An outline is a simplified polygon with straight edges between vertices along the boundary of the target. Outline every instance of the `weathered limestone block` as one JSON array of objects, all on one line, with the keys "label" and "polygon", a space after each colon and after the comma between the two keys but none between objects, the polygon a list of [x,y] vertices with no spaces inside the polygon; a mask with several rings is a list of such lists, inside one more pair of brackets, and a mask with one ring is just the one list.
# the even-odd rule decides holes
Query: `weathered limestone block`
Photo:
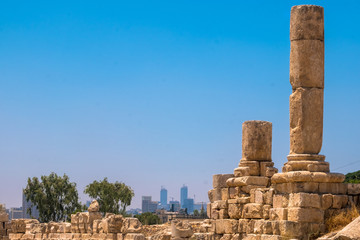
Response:
[{"label": "weathered limestone block", "polygon": [[244,239],[245,240],[261,240],[261,235],[255,234],[247,234]]},{"label": "weathered limestone block", "polygon": [[216,189],[212,189],[208,191],[208,193],[209,201],[212,202],[219,200],[223,199],[222,198],[222,192],[221,188],[214,188]]},{"label": "weathered limestone block", "polygon": [[235,168],[234,171],[234,176],[237,177],[250,176],[250,167],[237,167],[239,168]]},{"label": "weathered limestone block", "polygon": [[263,217],[263,213],[262,204],[253,203],[249,203],[249,204],[244,205],[244,218],[258,219]]},{"label": "weathered limestone block", "polygon": [[270,211],[269,216],[270,214],[270,220],[287,220],[287,208],[271,208]]},{"label": "weathered limestone block", "polygon": [[249,219],[239,219],[238,224],[238,232],[241,233],[245,233],[249,222]]},{"label": "weathered limestone block", "polygon": [[98,220],[94,220],[93,223],[92,231],[93,235],[95,233],[101,233],[103,232],[102,225],[102,219],[96,219]]},{"label": "weathered limestone block", "polygon": [[78,214],[78,226],[81,234],[82,233],[87,233],[89,220],[89,213],[87,212],[81,212],[79,213]]},{"label": "weathered limestone block", "polygon": [[347,191],[349,195],[360,195],[360,184],[358,183],[348,183],[347,186],[348,190]]},{"label": "weathered limestone block", "polygon": [[278,173],[278,169],[274,167],[267,167],[266,169],[265,176],[267,177],[271,177],[275,174]]},{"label": "weathered limestone block", "polygon": [[229,178],[227,181],[227,185],[230,187],[236,187],[249,185],[253,185],[266,187],[269,183],[269,179],[268,177],[256,176],[247,176],[243,177]]},{"label": "weathered limestone block", "polygon": [[296,207],[321,208],[320,194],[300,193],[291,193],[289,196],[289,207]]},{"label": "weathered limestone block", "polygon": [[[344,174],[338,173],[333,173],[317,172],[313,172],[311,173],[312,179],[312,181],[317,182],[337,183],[344,183],[342,182],[346,179],[345,178]],[[344,186],[342,187],[346,188],[345,184],[343,184]]]},{"label": "weathered limestone block", "polygon": [[300,41],[291,41],[290,62],[290,82],[293,89],[301,87],[312,88],[324,88],[324,42],[319,40],[304,40]]},{"label": "weathered limestone block", "polygon": [[288,239],[285,237],[296,238],[305,237],[304,234],[305,236],[308,232],[309,231],[307,223],[301,223],[292,221],[288,221],[284,220],[285,221],[279,221],[279,230],[282,237],[284,237],[284,239]]},{"label": "weathered limestone block", "polygon": [[142,230],[142,225],[140,221],[136,218],[126,218],[124,219],[123,220],[123,224],[121,228],[121,232],[124,233],[140,233]]},{"label": "weathered limestone block", "polygon": [[250,203],[250,197],[240,197],[242,198],[230,199],[226,202],[229,204],[243,204]]},{"label": "weathered limestone block", "polygon": [[274,188],[271,188],[265,192],[264,197],[265,204],[273,205],[271,204],[273,204],[273,200],[274,192],[275,192]]},{"label": "weathered limestone block", "polygon": [[[14,240],[16,240],[21,239],[24,234],[25,233],[10,233],[9,235],[9,239]],[[12,221],[15,220],[14,218]]]},{"label": "weathered limestone block", "polygon": [[333,195],[331,194],[323,194],[321,197],[321,207],[324,211],[325,210],[331,207],[332,205],[333,199]]},{"label": "weathered limestone block", "polygon": [[216,224],[215,231],[218,234],[226,234],[237,233],[238,231],[238,220],[232,219],[219,219],[214,223]]},{"label": "weathered limestone block", "polygon": [[284,208],[288,207],[289,199],[289,195],[287,194],[275,194],[273,197],[273,207],[276,208]]},{"label": "weathered limestone block", "polygon": [[[115,233],[107,233],[105,239],[106,240],[117,240],[117,234]],[[83,238],[88,239],[87,237],[83,237],[82,235]]]},{"label": "weathered limestone block", "polygon": [[207,214],[208,218],[212,218],[211,215],[211,211],[212,205],[213,204],[209,203],[207,205],[206,211],[207,209]]},{"label": "weathered limestone block", "polygon": [[333,195],[332,209],[333,208],[338,209],[346,207],[348,202],[348,196],[346,195]]},{"label": "weathered limestone block", "polygon": [[319,40],[324,41],[324,11],[321,6],[309,5],[300,5],[298,6],[293,6],[291,10],[290,25],[290,41],[297,40]]},{"label": "weathered limestone block", "polygon": [[305,208],[292,207],[288,208],[288,219],[289,221],[302,222],[309,222],[320,223],[324,221],[324,211],[319,209],[313,208]]},{"label": "weathered limestone block", "polygon": [[[76,240],[80,240],[82,235],[81,233],[73,233],[72,236],[73,234],[73,239]],[[101,234],[105,237],[102,238],[105,239],[106,238],[106,234]]]},{"label": "weathered limestone block", "polygon": [[229,217],[228,213],[228,209],[220,209],[218,212],[219,216],[218,214],[219,217],[217,218],[222,219],[228,219]]},{"label": "weathered limestone block", "polygon": [[[318,161],[306,160],[307,156],[305,156],[310,154],[298,154],[296,155],[289,155],[288,158],[289,161],[285,164],[283,168],[283,172],[298,171],[320,172],[328,173],[330,171],[329,164],[329,163],[322,160]],[[303,158],[303,159],[293,161],[289,159],[296,157]],[[322,155],[317,155],[320,156],[324,156]]]},{"label": "weathered limestone block", "polygon": [[[191,239],[198,240],[215,240],[215,234],[213,233],[203,232],[205,233],[194,233],[192,237],[191,238]],[[171,240],[169,239],[162,239],[165,240]],[[162,240],[161,238],[160,240]]]},{"label": "weathered limestone block", "polygon": [[329,182],[327,183],[319,183],[319,190],[317,190],[321,193],[342,194],[346,194],[348,189],[346,184],[342,183],[337,183]]},{"label": "weathered limestone block", "polygon": [[244,186],[240,186],[242,187],[240,188],[242,193],[241,192],[241,197],[245,197],[249,196],[250,192],[254,189],[256,189],[260,187],[264,187],[265,186],[253,185],[248,185]]},{"label": "weathered limestone block", "polygon": [[254,221],[254,227],[253,232],[256,234],[261,234],[263,233],[263,229],[264,223],[265,222],[262,218],[261,220]]},{"label": "weathered limestone block", "polygon": [[[341,182],[344,180],[344,175],[337,173],[314,172],[304,171],[296,171],[292,172],[279,173],[274,175],[271,180],[273,184],[276,183],[275,188],[277,191],[290,193],[295,192],[313,192],[341,194],[345,194],[347,189],[346,185]],[[282,183],[288,183],[283,185]]]},{"label": "weathered limestone block", "polygon": [[322,144],[323,122],[323,89],[313,88],[296,88],[290,96],[290,154],[317,154],[320,152]]},{"label": "weathered limestone block", "polygon": [[212,207],[215,209],[219,210],[222,209],[227,209],[228,207],[228,201],[224,200],[220,200],[218,201],[214,201],[216,202],[212,203]]},{"label": "weathered limestone block", "polygon": [[262,209],[263,219],[267,219],[266,220],[270,218],[270,210],[272,206],[267,204],[265,204]]},{"label": "weathered limestone block", "polygon": [[122,240],[145,240],[145,238],[144,234],[140,233],[127,233],[124,237],[124,239]]},{"label": "weathered limestone block", "polygon": [[39,221],[35,219],[14,219],[12,220],[11,221],[11,227],[12,233],[25,233],[26,231],[26,224],[37,223],[38,225]]},{"label": "weathered limestone block", "polygon": [[[242,159],[239,164],[239,168],[235,168],[234,172],[234,176],[236,174],[237,176],[235,177],[248,176],[259,176],[260,174],[260,162],[258,161],[252,161],[244,160]],[[247,170],[243,170],[242,168],[249,168],[249,173],[247,173]],[[235,172],[239,171],[242,173],[237,173]]]},{"label": "weathered limestone block", "polygon": [[94,221],[99,220],[103,219],[102,218],[102,214],[99,212],[89,212],[88,218],[88,222],[87,227],[88,227],[87,231],[88,233],[92,233],[93,232],[94,222]]},{"label": "weathered limestone block", "polygon": [[263,229],[262,230],[263,234],[267,234],[271,235],[273,234],[272,221],[264,221]]},{"label": "weathered limestone block", "polygon": [[7,213],[5,212],[0,212],[0,222],[5,222],[9,221],[9,217]]},{"label": "weathered limestone block", "polygon": [[242,130],[242,160],[246,160],[271,161],[272,135],[272,123],[264,121],[247,121],[243,123]]},{"label": "weathered limestone block", "polygon": [[59,227],[58,232],[61,233],[71,233],[71,223],[65,222],[63,222],[59,224]]},{"label": "weathered limestone block", "polygon": [[71,232],[74,233],[80,233],[79,224],[79,214],[77,213],[75,214],[71,214]]},{"label": "weathered limestone block", "polygon": [[[102,232],[103,233],[93,233],[91,237],[91,240],[94,239],[106,239],[107,234]],[[121,235],[121,240],[122,238],[122,233]],[[75,239],[76,237],[74,236],[73,238]]]},{"label": "weathered limestone block", "polygon": [[176,220],[171,222],[171,226],[172,238],[187,238],[192,236],[193,235],[193,231],[191,226],[188,222],[178,221],[177,222]]},{"label": "weathered limestone block", "polygon": [[227,188],[221,188],[221,200],[228,200],[229,198],[229,188],[225,187]]},{"label": "weathered limestone block", "polygon": [[22,237],[21,239],[24,240],[33,240],[35,236],[35,234],[27,233],[25,233]]},{"label": "weathered limestone block", "polygon": [[[267,188],[258,188],[253,191],[254,200],[254,203],[265,204],[267,195],[269,189]],[[250,192],[251,194],[252,192],[252,191]]]},{"label": "weathered limestone block", "polygon": [[299,182],[293,183],[295,182],[291,182],[289,183],[285,183],[275,184],[274,187],[277,192],[282,193],[296,193],[300,192],[313,193],[319,193],[319,183],[313,182]]},{"label": "weathered limestone block", "polygon": [[274,164],[274,162],[260,162],[260,176],[266,176],[266,172],[268,168],[273,168]]},{"label": "weathered limestone block", "polygon": [[229,198],[232,199],[239,198],[240,196],[240,187],[230,187],[229,190]]},{"label": "weathered limestone block", "polygon": [[100,208],[99,204],[97,200],[93,200],[90,205],[88,209],[88,212],[99,212]]},{"label": "weathered limestone block", "polygon": [[227,179],[234,177],[234,174],[215,174],[217,175],[213,175],[213,186],[214,190],[216,188],[225,188],[227,187],[226,183]]},{"label": "weathered limestone block", "polygon": [[229,204],[228,210],[228,214],[231,219],[238,219],[242,218],[242,214],[243,206],[242,204]]},{"label": "weathered limestone block", "polygon": [[212,207],[211,210],[211,214],[210,212],[211,218],[212,219],[220,219],[220,215],[219,211],[221,210]]},{"label": "weathered limestone block", "polygon": [[222,240],[231,240],[232,238],[232,234],[223,234],[223,236],[219,239]]},{"label": "weathered limestone block", "polygon": [[200,232],[203,233],[215,233],[215,221],[208,219],[206,219],[201,223],[200,228]]}]

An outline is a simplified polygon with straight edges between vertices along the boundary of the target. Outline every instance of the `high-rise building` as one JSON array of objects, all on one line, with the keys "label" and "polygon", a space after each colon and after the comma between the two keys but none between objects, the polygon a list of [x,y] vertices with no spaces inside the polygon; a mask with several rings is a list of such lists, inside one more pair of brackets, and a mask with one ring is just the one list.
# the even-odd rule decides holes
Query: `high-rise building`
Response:
[{"label": "high-rise building", "polygon": [[165,208],[166,210],[167,206],[167,189],[166,189],[163,187],[161,187],[160,196],[160,201],[161,207]]},{"label": "high-rise building", "polygon": [[185,205],[185,199],[189,198],[188,197],[188,187],[184,185],[183,186],[182,188],[181,186],[180,193],[180,200],[181,208],[185,208],[184,203]]},{"label": "high-rise building", "polygon": [[152,201],[152,197],[150,196],[142,196],[142,211],[143,213],[148,212],[156,212],[157,206],[158,206],[158,202],[154,201]]},{"label": "high-rise building", "polygon": [[187,211],[188,214],[192,214],[194,210],[194,199],[190,198],[188,198],[184,200],[184,207]]},{"label": "high-rise building", "polygon": [[24,218],[23,217],[23,208],[21,207],[19,208],[12,208],[10,209],[9,220],[16,219]]},{"label": "high-rise building", "polygon": [[[34,206],[33,206],[31,202],[26,200],[25,194],[23,192],[22,197],[22,207],[23,213],[22,218],[33,218],[38,219],[39,217],[39,213],[38,209]],[[31,208],[31,216],[27,211],[28,207],[29,208]]]},{"label": "high-rise building", "polygon": [[170,201],[169,203],[170,207],[170,209],[169,207],[170,212],[178,212],[180,209],[180,205],[179,201]]}]

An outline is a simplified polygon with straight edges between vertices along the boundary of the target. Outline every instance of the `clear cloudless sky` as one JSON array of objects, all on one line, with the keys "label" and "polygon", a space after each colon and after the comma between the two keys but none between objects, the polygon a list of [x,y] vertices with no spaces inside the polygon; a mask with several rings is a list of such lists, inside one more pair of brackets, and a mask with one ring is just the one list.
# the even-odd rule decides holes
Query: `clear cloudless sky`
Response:
[{"label": "clear cloudless sky", "polygon": [[1,0],[0,5],[0,201],[8,207],[21,206],[21,194],[28,177],[47,175],[54,171],[60,175],[66,173],[77,186],[82,201],[90,200],[82,191],[90,182],[108,177],[110,181],[121,181],[133,187],[135,196],[131,207],[141,207],[141,195],[152,195],[154,200],[160,200],[160,189],[162,185],[167,188],[169,197],[179,200],[180,188],[185,183],[189,188],[189,197],[195,196],[195,201],[208,201],[207,192],[212,186],[212,174],[232,173],[241,158],[241,126],[245,120],[266,120],[273,122],[273,160],[280,171],[289,151],[289,97],[291,90],[289,79],[289,23],[291,6],[301,4],[321,4],[325,10],[325,85],[324,136],[322,152],[330,163],[332,171],[346,173],[360,169],[359,119],[360,115],[360,1],[288,1],[193,1],[25,1]]}]

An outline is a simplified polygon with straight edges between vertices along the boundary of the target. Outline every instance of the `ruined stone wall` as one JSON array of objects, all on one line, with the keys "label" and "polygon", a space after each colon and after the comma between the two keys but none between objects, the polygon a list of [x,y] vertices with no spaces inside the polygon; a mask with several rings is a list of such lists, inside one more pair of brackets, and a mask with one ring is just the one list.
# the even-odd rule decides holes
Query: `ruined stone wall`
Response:
[{"label": "ruined stone wall", "polygon": [[10,228],[9,217],[7,213],[6,214],[5,209],[2,204],[1,206],[0,204],[0,240],[7,240]]}]

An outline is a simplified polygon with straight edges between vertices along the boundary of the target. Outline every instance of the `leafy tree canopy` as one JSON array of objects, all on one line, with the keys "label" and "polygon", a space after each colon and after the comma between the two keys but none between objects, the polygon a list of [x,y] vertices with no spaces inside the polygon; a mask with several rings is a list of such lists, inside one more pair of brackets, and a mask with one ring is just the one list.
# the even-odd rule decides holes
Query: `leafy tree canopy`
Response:
[{"label": "leafy tree canopy", "polygon": [[105,213],[125,214],[126,206],[129,206],[134,195],[133,190],[128,186],[120,182],[110,183],[107,178],[104,178],[101,182],[95,181],[85,187],[84,193],[88,194],[92,198],[97,200],[100,206],[100,212]]},{"label": "leafy tree canopy", "polygon": [[144,212],[146,213],[139,214],[134,216],[134,217],[139,219],[140,222],[144,225],[150,225],[159,224],[160,222],[160,218],[156,215],[152,213],[148,212]]},{"label": "leafy tree canopy", "polygon": [[196,208],[193,213],[194,216],[199,216],[200,214],[198,210]]},{"label": "leafy tree canopy", "polygon": [[[41,181],[36,177],[31,178],[33,179],[28,178],[28,182],[26,188],[23,190],[27,201],[31,201],[32,205],[36,206],[39,212],[39,220],[42,222],[57,221],[55,222],[69,220],[71,213],[81,208],[81,205],[78,200],[78,193],[76,188],[76,184],[69,181],[69,177],[64,173],[63,177],[59,176],[55,173],[52,173],[48,176],[41,176]],[[31,208],[27,208],[27,212],[31,215]]]},{"label": "leafy tree canopy", "polygon": [[343,182],[348,183],[360,183],[360,169],[359,171],[348,173],[345,175],[345,181]]}]

